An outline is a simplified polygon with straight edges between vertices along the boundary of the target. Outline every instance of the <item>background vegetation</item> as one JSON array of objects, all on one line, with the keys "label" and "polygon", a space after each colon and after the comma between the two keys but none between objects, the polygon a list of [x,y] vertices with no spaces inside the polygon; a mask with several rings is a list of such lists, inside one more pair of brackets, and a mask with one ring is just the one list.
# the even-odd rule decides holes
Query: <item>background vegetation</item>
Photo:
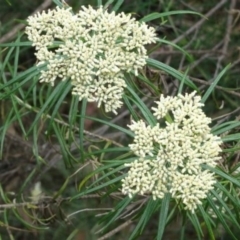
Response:
[{"label": "background vegetation", "polygon": [[[131,204],[118,218],[118,222],[113,224],[111,230],[96,234],[106,222],[104,215],[111,212],[117,206],[121,208],[120,204],[123,197],[118,189],[120,185],[110,181],[112,176],[118,179],[122,173],[119,163],[128,155],[128,149],[124,148],[132,139],[128,131],[121,128],[130,123],[131,115],[136,112],[124,106],[117,116],[106,114],[94,104],[80,103],[67,92],[61,83],[55,90],[50,86],[38,83],[32,67],[36,62],[34,55],[34,48],[27,44],[25,35],[21,36],[22,44],[20,48],[20,34],[24,32],[25,20],[29,15],[55,6],[52,1],[0,0],[0,41],[1,45],[0,58],[1,73],[0,80],[0,145],[1,149],[0,174],[0,239],[77,239],[128,239],[137,224],[136,220],[144,213],[139,210],[147,203],[140,198]],[[181,47],[184,51],[169,45],[148,46],[151,57],[177,70],[194,83],[201,93],[205,93],[226,66],[231,63],[207,100],[204,110],[213,120],[213,127],[233,120],[235,126],[221,132],[222,137],[226,136],[222,156],[221,169],[230,175],[236,174],[239,162],[239,127],[237,123],[240,119],[240,56],[239,52],[240,20],[240,2],[235,0],[210,1],[190,0],[181,1],[155,0],[125,0],[118,10],[131,13],[138,19],[154,12],[160,12],[191,10],[202,14],[206,17],[190,14],[178,14],[164,17],[148,22],[157,29],[159,37]],[[176,95],[181,83],[177,78],[162,69],[158,69],[148,66],[141,73],[152,81],[153,88],[138,78],[132,79],[134,88],[146,106],[150,106],[157,97],[156,92],[168,95]],[[164,234],[164,239],[179,239],[179,235],[182,231],[182,215],[179,213],[174,216],[174,221],[168,225]],[[158,230],[158,213],[153,212],[146,227],[137,239],[154,239]],[[231,239],[231,237],[216,220],[214,235],[216,239]],[[190,222],[185,222],[185,239],[199,239],[198,235]],[[77,12],[82,5],[90,4],[97,7],[97,1],[80,1],[72,0],[66,2]],[[87,194],[77,194],[79,190],[98,179],[99,183],[95,185],[96,190]],[[108,188],[97,189],[102,183],[101,176],[105,176],[110,182]],[[42,199],[38,205],[32,205],[32,199],[41,191]],[[204,224],[200,227],[205,234],[201,239],[212,239]],[[229,225],[235,236],[239,236],[240,230],[236,225]],[[31,73],[21,75],[31,68]],[[13,86],[7,82],[15,79]],[[98,222],[102,216],[102,225]],[[88,117],[84,122],[82,116]],[[236,202],[239,196],[236,191]],[[114,172],[118,166],[120,171]],[[13,41],[12,45],[6,44]],[[117,160],[111,163],[111,159]],[[185,91],[190,88],[186,86]]]}]

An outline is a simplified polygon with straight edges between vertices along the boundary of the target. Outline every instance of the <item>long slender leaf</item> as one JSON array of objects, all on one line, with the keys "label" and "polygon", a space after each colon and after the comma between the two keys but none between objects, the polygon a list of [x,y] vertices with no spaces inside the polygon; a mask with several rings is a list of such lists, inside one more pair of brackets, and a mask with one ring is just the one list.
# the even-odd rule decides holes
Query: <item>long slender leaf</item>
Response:
[{"label": "long slender leaf", "polygon": [[133,97],[135,101],[134,101],[137,106],[141,111],[148,123],[153,126],[156,124],[156,119],[153,115],[151,111],[149,109],[145,104],[139,97],[132,88],[128,85],[127,88],[129,92],[130,92]]},{"label": "long slender leaf", "polygon": [[219,125],[214,126],[211,130],[212,133],[216,135],[219,135],[226,132],[231,130],[239,126],[240,126],[240,121],[228,121],[230,122],[225,122]]},{"label": "long slender leaf", "polygon": [[168,11],[161,13],[159,13],[155,12],[145,16],[141,19],[139,20],[142,22],[146,22],[161,18],[173,15],[186,14],[191,14],[198,15],[204,17],[202,14],[192,11],[180,10],[176,10],[178,11]]},{"label": "long slender leaf", "polygon": [[235,141],[239,141],[240,139],[240,133],[235,133],[237,134],[231,134],[224,136],[221,138],[223,142]]},{"label": "long slender leaf", "polygon": [[198,207],[198,208],[200,211],[204,220],[204,222],[208,230],[209,235],[211,240],[215,240],[215,238],[213,230],[211,225],[211,221],[209,221],[209,214],[207,213],[206,212],[201,205],[199,206]]},{"label": "long slender leaf", "polygon": [[38,113],[33,122],[28,132],[28,133],[31,132],[34,126],[39,120],[43,115],[44,117],[44,113],[46,114],[49,108],[55,105],[55,103],[61,96],[62,92],[64,92],[66,88],[69,83],[67,82],[62,82],[56,86],[50,96],[49,95],[46,101],[39,112]]},{"label": "long slender leaf", "polygon": [[169,66],[168,65],[153,59],[147,59],[147,64],[150,66],[163,71],[169,74],[174,77],[180,81],[182,81],[184,79],[186,85],[187,85],[195,90],[199,91],[198,90],[198,89],[194,83],[186,76],[184,78],[184,74],[183,74],[177,70]]},{"label": "long slender leaf", "polygon": [[123,4],[124,0],[117,0],[117,1],[112,10],[116,12],[117,12],[122,4]]},{"label": "long slender leaf", "polygon": [[86,111],[87,103],[87,99],[83,99],[82,101],[81,110],[81,116],[79,124],[79,128],[80,142],[80,146],[81,156],[82,154],[81,158],[83,162],[85,158],[84,155],[84,149],[83,145],[84,141],[84,127],[85,119]]},{"label": "long slender leaf", "polygon": [[204,103],[210,95],[216,86],[217,84],[225,73],[226,73],[229,68],[230,68],[231,64],[228,64],[219,74],[214,81],[213,81],[208,89],[203,96],[201,100],[202,103]]},{"label": "long slender leaf", "polygon": [[105,120],[100,119],[93,117],[86,116],[86,119],[89,119],[94,121],[99,122],[105,125],[107,125],[121,132],[122,132],[131,137],[135,137],[134,136],[133,132],[120,126]]},{"label": "long slender leaf", "polygon": [[162,200],[162,203],[159,217],[158,232],[157,236],[157,240],[161,240],[164,232],[167,221],[168,210],[169,208],[170,199],[170,195],[171,194],[167,193]]},{"label": "long slender leaf", "polygon": [[208,169],[213,172],[227,180],[239,187],[240,187],[240,181],[237,179],[226,173],[225,173],[221,170],[217,168],[214,168],[209,166],[203,165],[203,168]]},{"label": "long slender leaf", "polygon": [[105,225],[103,229],[107,228],[110,225],[119,217],[121,213],[129,204],[132,200],[131,198],[127,197],[126,197],[116,206],[114,211],[112,215],[111,213],[111,218],[109,218],[110,220]]},{"label": "long slender leaf", "polygon": [[188,211],[187,216],[191,222],[195,229],[197,234],[198,240],[202,240],[202,238],[204,235],[202,231],[201,225],[199,221],[198,216],[195,214],[193,214],[189,212]]},{"label": "long slender leaf", "polygon": [[224,208],[226,210],[228,218],[229,218],[236,228],[237,227],[239,230],[240,228],[240,224],[239,224],[231,210],[230,210],[228,206],[222,198],[223,197],[220,197],[218,193],[214,190],[211,191],[211,192],[215,197],[220,204],[220,206]]},{"label": "long slender leaf", "polygon": [[186,55],[189,60],[192,60],[193,59],[191,55],[189,53],[179,46],[175,44],[170,41],[166,41],[168,40],[158,38],[157,41],[157,42],[166,44],[175,48],[181,52],[185,55]]},{"label": "long slender leaf", "polygon": [[144,211],[142,211],[140,218],[138,221],[138,222],[132,233],[129,237],[129,240],[134,239],[137,235],[138,233],[141,234],[145,227],[155,210],[157,206],[158,205],[159,205],[158,201],[156,201],[151,198],[150,198],[147,203],[146,206],[142,206],[143,209],[144,207]]},{"label": "long slender leaf", "polygon": [[225,229],[231,236],[233,239],[238,240],[234,234],[229,227],[223,216],[223,215],[220,211],[216,206],[214,202],[211,198],[208,198],[208,201],[211,207],[216,215],[218,219],[221,223]]}]

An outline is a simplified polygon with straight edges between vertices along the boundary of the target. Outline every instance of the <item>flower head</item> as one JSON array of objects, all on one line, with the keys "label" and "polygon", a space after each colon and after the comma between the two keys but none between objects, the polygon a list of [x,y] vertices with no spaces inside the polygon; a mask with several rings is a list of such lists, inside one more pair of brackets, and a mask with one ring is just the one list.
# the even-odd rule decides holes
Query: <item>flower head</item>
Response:
[{"label": "flower head", "polygon": [[79,100],[85,98],[89,101],[97,102],[99,107],[104,102],[106,112],[112,111],[116,113],[116,109],[122,106],[121,98],[126,84],[124,80],[124,73],[132,71],[137,75],[139,70],[146,64],[147,52],[144,45],[155,42],[156,38],[155,32],[153,28],[148,26],[144,23],[140,23],[130,16],[123,13],[117,14],[114,12],[109,13],[101,7],[95,10],[91,6],[87,7],[83,7],[78,13],[74,15],[71,8],[64,9],[59,7],[28,18],[29,25],[26,29],[27,36],[33,43],[37,51],[36,56],[39,61],[38,65],[46,64],[46,69],[42,70],[40,80],[42,82],[48,82],[54,85],[55,80],[58,78],[63,80],[70,79],[73,86],[73,93],[79,97]]},{"label": "flower head", "polygon": [[[194,211],[204,198],[206,198],[208,192],[212,189],[215,182],[214,175],[207,170],[203,170],[203,164],[214,167],[219,159],[220,147],[221,142],[220,138],[211,134],[211,128],[207,125],[212,121],[204,113],[201,108],[203,105],[199,96],[195,96],[195,91],[194,93],[172,97],[160,97],[160,101],[156,101],[157,107],[152,108],[157,119],[162,119],[168,114],[172,117],[172,121],[164,123],[162,127],[158,124],[154,127],[148,126],[141,120],[130,125],[130,129],[135,133],[134,143],[129,145],[131,149],[139,158],[132,163],[127,165],[130,169],[127,176],[123,180],[123,192],[132,196],[133,193],[151,193],[154,199],[163,197],[166,192],[169,192],[177,201],[181,200],[187,209]],[[144,168],[144,178],[142,174]]]}]

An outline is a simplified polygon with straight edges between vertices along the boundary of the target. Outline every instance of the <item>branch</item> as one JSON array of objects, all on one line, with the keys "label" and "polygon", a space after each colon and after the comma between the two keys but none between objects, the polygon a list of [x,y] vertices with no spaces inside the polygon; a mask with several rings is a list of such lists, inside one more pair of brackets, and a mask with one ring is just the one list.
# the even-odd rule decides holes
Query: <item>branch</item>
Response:
[{"label": "branch", "polygon": [[185,32],[173,41],[173,43],[177,43],[201,26],[207,19],[208,18],[212,15],[227,2],[227,0],[223,0],[220,2],[211,9],[205,16],[205,18],[203,18],[195,24]]},{"label": "branch", "polygon": [[232,0],[230,6],[230,8],[228,14],[227,24],[226,29],[226,33],[224,38],[224,42],[222,50],[222,54],[218,59],[217,65],[216,66],[216,70],[214,74],[214,79],[218,74],[219,70],[221,67],[221,63],[225,57],[226,57],[230,40],[230,37],[232,29],[233,17],[232,10],[235,8],[236,4],[236,0]]}]

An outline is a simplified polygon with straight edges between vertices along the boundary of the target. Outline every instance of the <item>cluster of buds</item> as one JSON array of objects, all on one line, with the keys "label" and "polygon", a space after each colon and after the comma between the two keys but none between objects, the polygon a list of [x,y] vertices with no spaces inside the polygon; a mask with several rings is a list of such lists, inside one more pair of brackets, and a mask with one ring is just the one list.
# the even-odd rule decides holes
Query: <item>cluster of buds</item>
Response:
[{"label": "cluster of buds", "polygon": [[203,165],[215,167],[219,158],[221,139],[213,135],[209,126],[211,119],[206,116],[201,108],[204,104],[200,102],[201,98],[194,93],[183,95],[180,94],[175,97],[167,97],[161,96],[159,101],[156,102],[157,106],[152,108],[155,117],[159,120],[163,120],[167,114],[171,121],[163,121],[155,126],[148,126],[141,120],[137,122],[133,122],[129,127],[135,134],[134,142],[130,144],[130,148],[139,158],[133,162],[125,165],[130,168],[127,175],[122,181],[122,192],[129,195],[131,197],[135,194],[152,194],[154,200],[158,198],[162,199],[166,193],[171,193],[171,196],[178,202],[182,202],[187,210],[194,212],[198,205],[201,204],[203,199],[207,197],[207,193],[213,188],[215,182],[214,175],[208,170],[203,170]]},{"label": "cluster of buds", "polygon": [[124,73],[129,72],[133,72],[136,76],[139,70],[146,64],[147,52],[145,45],[156,42],[156,36],[154,28],[148,26],[135,20],[131,15],[122,13],[118,14],[114,12],[109,13],[102,7],[95,9],[90,6],[84,7],[77,14],[73,14],[71,8],[66,9],[57,7],[56,9],[47,11],[28,18],[28,25],[26,29],[26,33],[29,39],[36,48],[36,56],[39,62],[38,65],[46,65],[45,69],[41,71],[40,81],[49,83],[53,85],[56,79],[66,80],[70,80],[73,87],[72,93],[78,96],[81,101],[84,97],[90,102],[97,102],[99,107],[103,102],[107,113],[110,111],[116,114],[116,110],[122,106],[122,97],[125,86]]}]

